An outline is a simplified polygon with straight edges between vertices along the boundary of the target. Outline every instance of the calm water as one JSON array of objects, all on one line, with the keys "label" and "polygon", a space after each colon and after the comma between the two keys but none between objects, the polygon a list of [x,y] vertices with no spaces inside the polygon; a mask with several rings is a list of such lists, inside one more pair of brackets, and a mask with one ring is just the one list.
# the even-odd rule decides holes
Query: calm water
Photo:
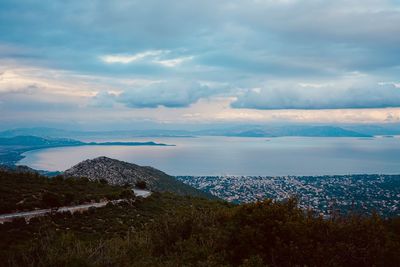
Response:
[{"label": "calm water", "polygon": [[160,147],[150,146],[144,147],[106,146],[93,146],[54,148],[27,152],[19,164],[27,165],[33,168],[53,171],[58,170],[62,171],[83,160],[101,156],[105,156],[142,165],[152,166],[173,175],[313,175],[366,173],[381,173],[385,174],[400,173],[400,138],[379,138],[369,139],[347,138],[304,138],[298,137],[266,138],[200,137],[198,138],[136,138],[129,141],[153,141],[177,145],[169,147]]}]

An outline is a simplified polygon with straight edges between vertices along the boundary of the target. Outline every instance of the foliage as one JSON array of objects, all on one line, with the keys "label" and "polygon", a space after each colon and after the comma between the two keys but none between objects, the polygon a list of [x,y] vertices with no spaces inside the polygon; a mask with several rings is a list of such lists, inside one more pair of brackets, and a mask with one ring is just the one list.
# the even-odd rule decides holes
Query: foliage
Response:
[{"label": "foliage", "polygon": [[[147,199],[137,200],[132,204],[112,205],[82,214],[58,214],[46,218],[36,219],[27,224],[17,221],[0,226],[1,239],[4,246],[0,250],[7,251],[1,255],[9,265],[20,266],[397,266],[400,261],[400,218],[385,220],[376,215],[368,217],[352,215],[327,220],[298,209],[296,199],[283,203],[277,203],[270,200],[237,206],[198,198],[180,197],[169,194],[155,194]],[[12,243],[18,238],[25,239],[18,244]]]},{"label": "foliage", "polygon": [[19,173],[0,170],[0,213],[7,213],[17,211],[31,210],[38,208],[46,208],[78,204],[94,200],[97,201],[104,198],[111,199],[125,198],[133,196],[131,190],[118,186],[113,186],[103,182],[92,182],[85,178],[77,179],[71,178],[65,179],[60,176],[50,178],[42,176],[36,173]]},{"label": "foliage", "polygon": [[50,192],[44,192],[42,195],[42,202],[45,206],[50,207],[60,207],[62,204],[60,200],[60,196],[54,193]]},{"label": "foliage", "polygon": [[147,187],[147,185],[145,181],[141,180],[142,181],[137,181],[135,184],[136,187],[140,189],[146,189]]}]

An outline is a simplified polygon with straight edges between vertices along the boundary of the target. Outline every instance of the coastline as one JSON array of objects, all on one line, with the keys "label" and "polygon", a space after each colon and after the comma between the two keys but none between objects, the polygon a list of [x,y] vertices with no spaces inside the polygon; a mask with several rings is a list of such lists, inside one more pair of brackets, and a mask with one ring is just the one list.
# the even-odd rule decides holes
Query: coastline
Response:
[{"label": "coastline", "polygon": [[[93,146],[175,146],[174,144],[170,144],[158,143],[151,141],[146,142],[85,142],[70,144],[45,145],[39,146],[28,146],[24,147],[12,146],[0,146],[0,165],[10,166],[14,166],[26,156],[22,155],[27,152],[32,151],[51,148],[70,147]],[[10,149],[6,148],[10,147]]]}]

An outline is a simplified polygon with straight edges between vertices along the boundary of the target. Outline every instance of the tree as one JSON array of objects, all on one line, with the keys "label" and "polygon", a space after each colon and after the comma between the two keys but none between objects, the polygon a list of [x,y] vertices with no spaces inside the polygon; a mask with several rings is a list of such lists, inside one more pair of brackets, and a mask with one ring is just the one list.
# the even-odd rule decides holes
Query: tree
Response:
[{"label": "tree", "polygon": [[142,189],[146,189],[147,187],[147,183],[145,181],[141,180],[140,180],[136,182],[135,185],[137,188]]},{"label": "tree", "polygon": [[68,191],[65,195],[64,202],[65,205],[69,205],[70,204],[75,200],[75,197],[73,193],[69,192]]},{"label": "tree", "polygon": [[51,207],[57,207],[61,206],[62,201],[59,199],[62,198],[58,195],[54,193],[50,192],[46,191],[48,192],[44,192],[42,196],[42,201],[46,206]]}]

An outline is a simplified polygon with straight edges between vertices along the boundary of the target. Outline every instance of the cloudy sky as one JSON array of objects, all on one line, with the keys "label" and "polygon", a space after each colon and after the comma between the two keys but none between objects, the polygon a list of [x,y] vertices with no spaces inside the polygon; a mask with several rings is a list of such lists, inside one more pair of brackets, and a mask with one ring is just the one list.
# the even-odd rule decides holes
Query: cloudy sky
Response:
[{"label": "cloudy sky", "polygon": [[143,1],[129,0],[114,1],[0,0],[0,125],[7,126],[74,125],[78,127],[111,127],[127,128],[131,125],[162,124],[235,123],[270,123],[274,122],[307,123],[379,123],[400,122],[400,0],[339,0],[333,1],[311,0],[196,0],[175,1],[149,0]]}]

